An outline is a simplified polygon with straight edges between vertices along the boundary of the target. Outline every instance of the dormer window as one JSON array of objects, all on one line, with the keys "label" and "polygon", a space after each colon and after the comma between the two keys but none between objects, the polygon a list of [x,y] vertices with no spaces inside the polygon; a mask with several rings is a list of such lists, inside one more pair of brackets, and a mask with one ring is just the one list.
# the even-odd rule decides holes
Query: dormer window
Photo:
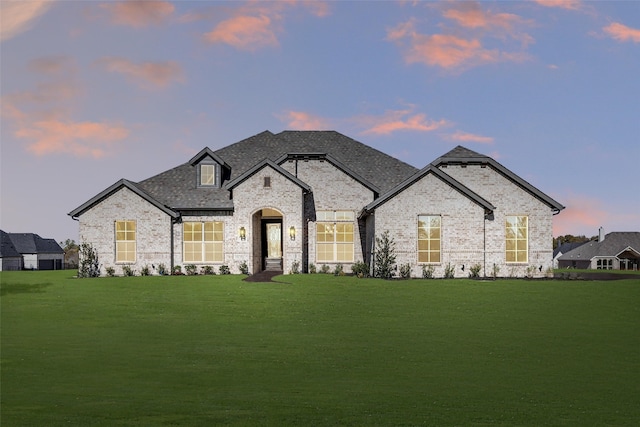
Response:
[{"label": "dormer window", "polygon": [[200,181],[200,185],[205,186],[211,186],[215,185],[215,165],[209,164],[200,165],[201,172]]}]

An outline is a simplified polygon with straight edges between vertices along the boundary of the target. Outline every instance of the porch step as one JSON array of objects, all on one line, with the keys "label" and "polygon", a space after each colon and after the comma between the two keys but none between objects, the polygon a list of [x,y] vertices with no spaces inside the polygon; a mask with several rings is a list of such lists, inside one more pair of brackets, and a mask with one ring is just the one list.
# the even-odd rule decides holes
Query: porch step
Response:
[{"label": "porch step", "polygon": [[268,271],[282,271],[282,259],[280,258],[266,258],[265,266],[265,270]]}]

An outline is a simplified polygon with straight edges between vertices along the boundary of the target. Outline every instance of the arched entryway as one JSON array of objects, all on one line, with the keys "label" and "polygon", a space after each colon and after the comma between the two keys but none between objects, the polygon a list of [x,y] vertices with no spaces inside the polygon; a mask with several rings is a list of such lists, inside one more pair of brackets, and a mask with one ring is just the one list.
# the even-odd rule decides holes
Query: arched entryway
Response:
[{"label": "arched entryway", "polygon": [[254,271],[263,271],[265,270],[278,271],[283,271],[283,214],[278,210],[274,208],[264,208],[254,213],[252,218],[254,232],[253,251]]}]

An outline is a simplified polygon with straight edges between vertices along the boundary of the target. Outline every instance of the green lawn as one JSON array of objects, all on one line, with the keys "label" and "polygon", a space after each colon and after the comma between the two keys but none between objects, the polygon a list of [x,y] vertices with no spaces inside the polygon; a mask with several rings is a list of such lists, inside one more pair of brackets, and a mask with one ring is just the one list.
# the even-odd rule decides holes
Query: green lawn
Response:
[{"label": "green lawn", "polygon": [[437,280],[386,281],[324,275],[280,276],[281,283],[246,283],[238,276],[153,277],[74,279],[70,272],[1,272],[1,426],[78,426],[347,425],[362,426],[385,425],[565,425],[570,426],[637,425],[640,415],[640,280],[599,281]]}]

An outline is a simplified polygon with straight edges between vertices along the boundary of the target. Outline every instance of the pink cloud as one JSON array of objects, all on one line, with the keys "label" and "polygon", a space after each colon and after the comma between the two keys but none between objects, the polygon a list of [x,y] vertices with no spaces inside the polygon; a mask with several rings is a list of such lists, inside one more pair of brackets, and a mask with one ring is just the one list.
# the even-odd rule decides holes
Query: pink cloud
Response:
[{"label": "pink cloud", "polygon": [[623,42],[630,41],[636,43],[640,43],[640,29],[631,28],[620,23],[615,22],[603,28],[603,29],[609,36],[618,41]]},{"label": "pink cloud", "polygon": [[144,62],[136,64],[126,59],[117,57],[106,57],[95,62],[99,65],[104,67],[107,71],[121,74],[141,85],[141,87],[149,89],[156,88],[163,89],[176,82],[184,82],[184,75],[182,67],[176,62],[172,61],[158,62]]},{"label": "pink cloud", "polygon": [[479,3],[469,2],[460,2],[458,3],[453,3],[451,7],[443,12],[443,16],[457,22],[460,26],[473,29],[476,28],[491,30],[497,29],[506,31],[514,34],[519,26],[531,25],[531,22],[517,15],[508,13],[493,13],[489,11],[481,10]]},{"label": "pink cloud", "polygon": [[45,13],[54,3],[51,1],[2,1],[1,5],[2,9],[0,15],[0,41],[8,40],[27,30],[31,27],[38,17]]},{"label": "pink cloud", "polygon": [[326,130],[333,128],[330,124],[329,120],[305,112],[295,111],[287,111],[282,117],[283,121],[286,121],[289,129],[302,130]]},{"label": "pink cloud", "polygon": [[453,134],[447,136],[446,138],[452,141],[463,142],[474,142],[488,144],[493,144],[495,138],[485,136],[477,135],[461,131],[458,131]]},{"label": "pink cloud", "polygon": [[537,4],[547,7],[560,8],[570,10],[577,10],[581,8],[582,4],[581,0],[535,0]]},{"label": "pink cloud", "polygon": [[609,220],[610,215],[605,209],[601,201],[583,196],[571,196],[561,202],[567,207],[554,217],[553,226],[553,236],[572,234],[584,234],[584,230],[594,230],[595,234],[598,228],[604,224]]},{"label": "pink cloud", "polygon": [[278,46],[278,40],[275,34],[275,30],[270,17],[265,15],[256,16],[240,15],[224,21],[219,24],[210,32],[204,35],[205,40],[211,43],[224,43],[243,50],[253,50],[264,47],[274,46]]},{"label": "pink cloud", "polygon": [[38,155],[43,155],[55,153],[67,153],[82,157],[92,157],[97,158],[104,157],[110,149],[112,144],[123,140],[129,135],[129,131],[123,126],[106,123],[88,122],[65,122],[57,120],[50,120],[31,123],[13,132],[16,137],[32,141],[27,147],[28,151]]},{"label": "pink cloud", "polygon": [[449,125],[448,121],[443,119],[439,120],[432,120],[427,118],[426,114],[418,113],[413,113],[413,109],[401,110],[388,111],[382,116],[367,116],[356,119],[366,125],[366,129],[361,133],[366,134],[387,135],[399,131],[430,132]]},{"label": "pink cloud", "polygon": [[145,1],[130,0],[126,1],[116,2],[102,4],[101,7],[109,11],[111,15],[111,19],[114,24],[130,26],[136,28],[142,28],[147,26],[160,24],[172,15],[175,10],[175,6],[171,2],[158,0],[152,1]]}]

